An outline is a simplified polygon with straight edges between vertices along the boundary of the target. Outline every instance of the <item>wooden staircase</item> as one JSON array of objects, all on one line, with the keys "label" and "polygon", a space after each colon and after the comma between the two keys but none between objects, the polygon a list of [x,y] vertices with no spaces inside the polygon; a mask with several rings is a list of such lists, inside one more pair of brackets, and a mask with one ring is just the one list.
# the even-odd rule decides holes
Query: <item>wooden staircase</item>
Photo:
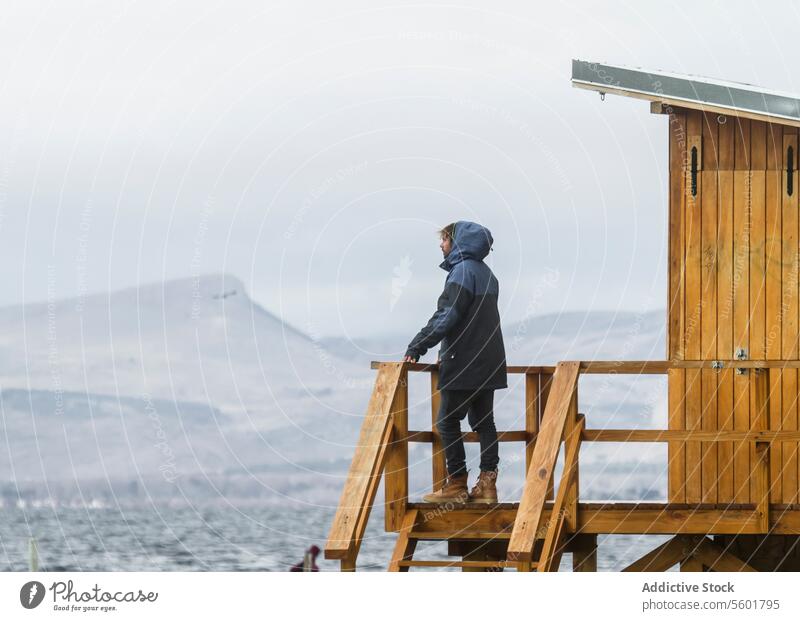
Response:
[{"label": "wooden staircase", "polygon": [[[556,571],[564,548],[565,533],[575,526],[577,495],[577,459],[584,423],[577,411],[578,362],[559,364],[546,388],[550,395],[542,415],[537,411],[543,403],[540,381],[535,384],[535,399],[530,399],[529,409],[537,408],[526,417],[531,428],[521,437],[531,447],[527,454],[528,473],[521,503],[512,506],[516,513],[515,521],[502,523],[491,519],[503,505],[468,504],[459,506],[409,503],[407,474],[409,433],[407,427],[407,372],[402,364],[389,363],[381,365],[357,448],[325,551],[326,557],[340,559],[343,571],[353,569],[381,474],[386,478],[386,527],[399,533],[389,566],[389,571],[406,571],[411,567],[457,567],[466,570],[500,570],[505,569]],[[450,553],[463,557],[458,561],[424,560],[414,558],[417,542],[424,540],[447,541]],[[565,465],[548,523],[540,524],[546,501],[553,493],[553,475],[562,442],[566,442]],[[441,485],[443,451],[434,456],[434,488]],[[437,435],[433,430],[431,440],[436,451]],[[509,437],[514,432],[499,435]]]}]

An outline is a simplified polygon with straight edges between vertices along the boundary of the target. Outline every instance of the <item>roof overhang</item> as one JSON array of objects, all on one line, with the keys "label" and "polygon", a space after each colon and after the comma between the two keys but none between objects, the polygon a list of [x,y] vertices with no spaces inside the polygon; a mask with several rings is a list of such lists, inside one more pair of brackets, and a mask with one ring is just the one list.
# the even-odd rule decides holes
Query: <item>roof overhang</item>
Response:
[{"label": "roof overhang", "polygon": [[604,93],[609,93],[647,100],[662,105],[653,107],[658,111],[663,107],[689,108],[714,113],[735,116],[800,127],[800,100],[796,96],[741,83],[723,81],[704,77],[638,69],[579,60],[572,60],[572,86]]}]

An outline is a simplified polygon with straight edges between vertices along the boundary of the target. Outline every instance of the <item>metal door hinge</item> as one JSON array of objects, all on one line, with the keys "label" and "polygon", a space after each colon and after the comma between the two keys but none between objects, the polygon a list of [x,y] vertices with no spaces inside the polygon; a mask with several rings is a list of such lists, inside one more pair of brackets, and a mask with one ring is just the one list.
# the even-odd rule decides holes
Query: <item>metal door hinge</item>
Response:
[{"label": "metal door hinge", "polygon": [[[736,351],[736,359],[740,360],[744,360],[748,359],[747,352],[746,348],[738,348]],[[747,368],[736,368],[736,375],[743,375],[747,374]]]}]

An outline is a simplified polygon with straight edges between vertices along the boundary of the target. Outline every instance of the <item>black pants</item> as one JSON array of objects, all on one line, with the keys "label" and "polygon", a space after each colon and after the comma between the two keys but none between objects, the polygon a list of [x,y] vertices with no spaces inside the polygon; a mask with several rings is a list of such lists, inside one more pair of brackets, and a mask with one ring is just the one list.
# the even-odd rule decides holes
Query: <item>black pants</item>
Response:
[{"label": "black pants", "polygon": [[445,452],[448,475],[452,476],[466,473],[466,458],[460,423],[467,415],[471,428],[479,434],[480,446],[480,469],[484,471],[496,471],[499,461],[497,434],[493,414],[494,388],[483,390],[442,390],[437,423],[437,428],[441,436]]}]

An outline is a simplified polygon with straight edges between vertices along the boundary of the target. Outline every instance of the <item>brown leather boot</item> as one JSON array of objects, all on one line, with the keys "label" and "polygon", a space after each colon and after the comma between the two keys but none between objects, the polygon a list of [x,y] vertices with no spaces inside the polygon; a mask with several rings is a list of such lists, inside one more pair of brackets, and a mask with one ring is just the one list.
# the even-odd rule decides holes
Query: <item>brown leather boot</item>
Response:
[{"label": "brown leather boot", "polygon": [[498,502],[498,498],[496,486],[497,471],[481,471],[478,479],[475,485],[472,489],[469,496],[469,501],[472,502],[489,504]]},{"label": "brown leather boot", "polygon": [[423,496],[423,502],[444,504],[449,503],[463,504],[468,501],[467,472],[462,475],[449,476],[441,490]]}]

